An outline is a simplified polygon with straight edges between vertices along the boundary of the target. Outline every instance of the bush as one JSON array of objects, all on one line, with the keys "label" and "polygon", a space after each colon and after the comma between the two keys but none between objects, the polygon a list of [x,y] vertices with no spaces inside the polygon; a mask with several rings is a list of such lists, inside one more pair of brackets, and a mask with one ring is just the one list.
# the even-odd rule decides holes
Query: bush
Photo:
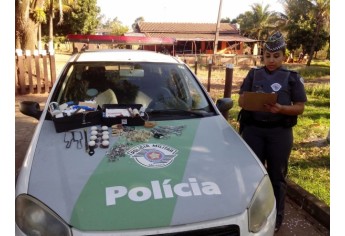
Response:
[{"label": "bush", "polygon": [[[64,36],[56,36],[53,38],[53,42],[55,46],[56,45],[60,43],[61,44],[66,42],[66,37]],[[42,36],[42,42],[44,43],[48,43],[49,41],[49,36]]]}]

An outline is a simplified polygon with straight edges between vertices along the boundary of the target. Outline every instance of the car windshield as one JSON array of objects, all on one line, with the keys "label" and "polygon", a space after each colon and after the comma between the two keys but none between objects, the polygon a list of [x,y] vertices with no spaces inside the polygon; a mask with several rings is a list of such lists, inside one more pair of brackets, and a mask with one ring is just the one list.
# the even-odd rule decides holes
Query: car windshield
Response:
[{"label": "car windshield", "polygon": [[135,63],[93,62],[91,63],[71,63],[64,72],[60,80],[54,93],[53,100],[61,104],[68,102],[72,102],[79,104],[82,102],[95,101],[100,108],[105,104],[140,104],[145,108],[147,112],[154,111],[187,111],[193,111],[214,112],[204,92],[189,69],[184,65],[180,64],[137,62]]}]

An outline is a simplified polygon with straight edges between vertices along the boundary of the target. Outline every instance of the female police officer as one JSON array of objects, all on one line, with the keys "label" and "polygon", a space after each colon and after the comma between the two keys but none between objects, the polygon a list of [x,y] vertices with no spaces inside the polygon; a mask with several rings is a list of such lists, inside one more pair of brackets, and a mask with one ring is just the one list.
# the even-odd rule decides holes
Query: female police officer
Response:
[{"label": "female police officer", "polygon": [[244,102],[243,92],[246,91],[270,93],[278,93],[277,102],[273,104],[265,104],[265,111],[247,111],[242,108],[240,121],[241,133],[243,138],[256,154],[261,161],[266,167],[273,186],[276,202],[277,214],[275,231],[278,231],[282,223],[284,215],[284,205],[287,185],[285,180],[287,173],[288,160],[290,155],[293,143],[293,135],[292,128],[297,122],[297,116],[303,113],[304,109],[304,104],[307,100],[302,77],[296,72],[283,68],[282,64],[285,58],[285,52],[286,46],[284,38],[280,32],[276,32],[268,38],[264,45],[263,54],[264,67],[251,69],[248,73],[241,86],[239,94],[239,106],[243,108]]}]

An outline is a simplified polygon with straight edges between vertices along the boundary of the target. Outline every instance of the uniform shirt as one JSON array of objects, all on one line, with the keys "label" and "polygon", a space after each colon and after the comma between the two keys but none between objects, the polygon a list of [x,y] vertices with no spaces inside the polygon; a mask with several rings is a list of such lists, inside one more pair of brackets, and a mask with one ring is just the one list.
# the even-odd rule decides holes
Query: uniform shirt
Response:
[{"label": "uniform shirt", "polygon": [[[307,99],[304,87],[304,82],[302,77],[298,73],[294,71],[288,70],[282,67],[274,71],[268,71],[265,66],[260,68],[254,68],[249,71],[240,88],[239,94],[241,94],[245,91],[259,92],[270,93],[278,93],[277,103],[284,105],[292,105],[292,103],[301,102],[306,102]],[[281,114],[276,114],[268,112],[253,112],[253,117],[255,120],[276,121],[284,119],[285,115]]]}]

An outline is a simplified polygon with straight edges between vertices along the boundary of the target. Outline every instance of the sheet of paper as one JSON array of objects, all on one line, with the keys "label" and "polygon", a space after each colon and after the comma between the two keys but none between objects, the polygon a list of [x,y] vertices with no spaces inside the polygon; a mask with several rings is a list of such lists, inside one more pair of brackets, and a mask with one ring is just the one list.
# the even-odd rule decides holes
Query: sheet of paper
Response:
[{"label": "sheet of paper", "polygon": [[130,114],[128,110],[126,109],[106,109],[105,114],[106,112],[105,117],[119,117],[117,116],[124,117],[130,117]]},{"label": "sheet of paper", "polygon": [[244,92],[243,95],[244,96],[243,99],[244,102],[243,107],[245,110],[252,111],[261,111],[266,112],[267,110],[264,105],[265,104],[272,104],[276,103],[277,99],[277,94],[275,93],[268,93],[248,92]]}]

